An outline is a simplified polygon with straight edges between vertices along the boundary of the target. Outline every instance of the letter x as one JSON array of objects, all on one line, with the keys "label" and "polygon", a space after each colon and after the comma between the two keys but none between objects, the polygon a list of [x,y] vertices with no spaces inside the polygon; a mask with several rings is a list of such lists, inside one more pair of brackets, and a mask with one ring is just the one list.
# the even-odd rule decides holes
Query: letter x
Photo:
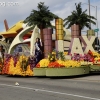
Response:
[{"label": "letter x", "polygon": [[94,51],[95,51],[92,45],[95,39],[95,36],[91,36],[89,41],[88,37],[87,39],[87,36],[82,36],[82,37],[84,40],[86,44],[85,48],[84,53],[87,53],[89,50]]}]

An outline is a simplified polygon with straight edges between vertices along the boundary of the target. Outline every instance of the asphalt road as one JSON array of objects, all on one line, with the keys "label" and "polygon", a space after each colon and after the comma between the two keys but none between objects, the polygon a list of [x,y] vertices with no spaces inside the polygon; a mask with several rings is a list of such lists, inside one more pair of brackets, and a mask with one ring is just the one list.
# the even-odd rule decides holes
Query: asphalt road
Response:
[{"label": "asphalt road", "polygon": [[[100,100],[100,80],[96,80],[100,78],[100,76],[99,75],[94,77],[95,76],[86,76],[77,78],[75,77],[67,78],[67,77],[62,79],[60,78],[46,78],[40,77],[42,78],[36,77],[28,77],[22,78],[24,77],[17,77],[5,76],[0,75],[0,100]],[[19,86],[16,86],[15,83],[18,82],[19,84]]]}]

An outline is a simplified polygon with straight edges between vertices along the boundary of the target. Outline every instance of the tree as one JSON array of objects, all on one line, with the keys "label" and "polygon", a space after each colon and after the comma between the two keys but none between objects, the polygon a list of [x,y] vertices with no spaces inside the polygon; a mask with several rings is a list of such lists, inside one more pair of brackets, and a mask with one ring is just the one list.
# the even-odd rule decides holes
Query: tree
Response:
[{"label": "tree", "polygon": [[[71,15],[68,16],[67,18],[64,19],[64,26],[68,25],[68,27],[67,28],[70,28],[73,24],[79,25],[80,33],[81,34],[81,31],[86,26],[87,28],[91,29],[90,23],[92,23],[92,24],[97,24],[93,20],[96,20],[96,18],[92,16],[90,16],[86,14],[87,10],[84,11],[83,12],[81,7],[81,3],[77,4],[75,2],[76,10],[72,11]],[[92,20],[92,19],[94,19]]]},{"label": "tree", "polygon": [[56,18],[58,18],[58,16],[54,15],[56,14],[51,13],[49,9],[48,10],[49,7],[44,5],[44,2],[42,2],[38,3],[38,7],[37,5],[38,10],[34,10],[34,8],[31,12],[31,14],[23,21],[26,23],[30,26],[33,25],[37,25],[40,29],[41,37],[42,43],[43,41],[43,29],[48,27],[52,27],[51,23],[49,22],[52,21]]}]

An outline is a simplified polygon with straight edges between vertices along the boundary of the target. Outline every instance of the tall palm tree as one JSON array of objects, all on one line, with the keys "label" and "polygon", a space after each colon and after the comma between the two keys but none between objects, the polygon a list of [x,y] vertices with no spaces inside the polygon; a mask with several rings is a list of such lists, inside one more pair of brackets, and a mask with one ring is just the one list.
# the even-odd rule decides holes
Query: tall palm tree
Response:
[{"label": "tall palm tree", "polygon": [[[75,2],[76,10],[74,10],[71,12],[71,15],[68,16],[67,18],[64,19],[64,26],[68,25],[67,28],[70,28],[73,24],[79,25],[80,35],[81,35],[81,31],[86,26],[87,28],[91,29],[90,23],[92,23],[92,24],[97,24],[93,20],[96,20],[96,18],[92,16],[90,16],[86,14],[87,10],[84,11],[83,12],[81,7],[81,3],[77,4]],[[92,20],[92,19],[94,19]]]},{"label": "tall palm tree", "polygon": [[49,9],[48,10],[49,7],[44,5],[44,2],[42,2],[38,3],[38,7],[37,5],[38,10],[33,10],[35,9],[32,10],[30,15],[23,21],[26,23],[28,23],[29,27],[31,25],[37,25],[40,29],[41,37],[42,43],[44,39],[43,38],[43,29],[48,27],[52,27],[51,23],[49,22],[52,21],[56,18],[58,18],[58,16],[54,15],[56,14],[51,13]]}]

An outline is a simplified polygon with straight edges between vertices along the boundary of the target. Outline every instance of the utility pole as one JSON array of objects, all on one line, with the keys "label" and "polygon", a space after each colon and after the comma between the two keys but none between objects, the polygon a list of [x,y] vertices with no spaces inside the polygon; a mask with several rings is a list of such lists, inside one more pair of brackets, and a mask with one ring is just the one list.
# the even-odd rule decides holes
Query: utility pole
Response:
[{"label": "utility pole", "polygon": [[[90,15],[90,0],[88,0],[89,8],[89,17]],[[90,26],[91,28],[91,24],[90,22]]]},{"label": "utility pole", "polygon": [[[96,24],[98,30],[98,24],[97,15],[97,5],[96,8],[96,21],[97,19]],[[99,45],[98,36],[98,31],[97,32],[97,45]],[[99,49],[99,47],[97,47],[97,52]]]}]

